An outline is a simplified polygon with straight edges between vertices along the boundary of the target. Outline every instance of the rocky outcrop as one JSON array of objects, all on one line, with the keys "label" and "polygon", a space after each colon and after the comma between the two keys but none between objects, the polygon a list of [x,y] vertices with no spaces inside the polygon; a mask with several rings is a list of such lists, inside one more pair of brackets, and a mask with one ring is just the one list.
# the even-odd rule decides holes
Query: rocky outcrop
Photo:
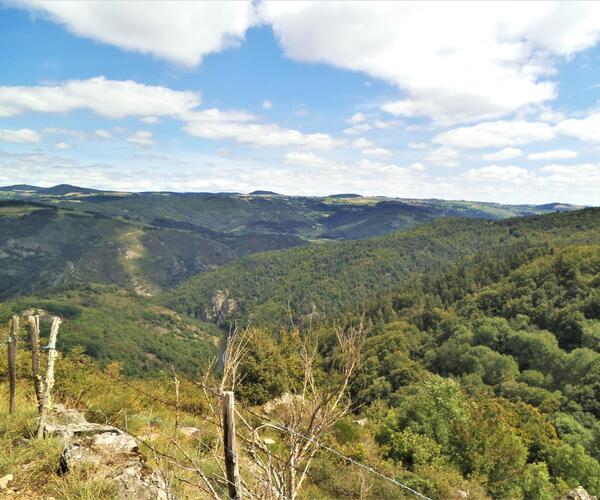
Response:
[{"label": "rocky outcrop", "polygon": [[228,318],[236,309],[236,301],[230,297],[229,290],[225,289],[226,290],[216,290],[213,294],[211,301],[211,308],[205,311],[207,319],[216,321],[218,323]]},{"label": "rocky outcrop", "polygon": [[58,405],[52,412],[44,429],[44,435],[57,437],[63,440],[64,448],[60,465],[60,472],[65,474],[77,467],[92,465],[95,477],[115,481],[120,499],[153,500],[167,500],[171,497],[162,475],[158,472],[153,472],[146,464],[134,438],[115,427],[88,422],[81,413]]},{"label": "rocky outcrop", "polygon": [[298,404],[302,404],[303,400],[303,397],[299,395],[295,395],[288,393],[283,393],[281,396],[265,403],[262,407],[263,413],[270,414],[282,408],[285,409]]},{"label": "rocky outcrop", "polygon": [[562,500],[598,500],[598,497],[590,495],[583,487],[579,486],[568,493]]}]

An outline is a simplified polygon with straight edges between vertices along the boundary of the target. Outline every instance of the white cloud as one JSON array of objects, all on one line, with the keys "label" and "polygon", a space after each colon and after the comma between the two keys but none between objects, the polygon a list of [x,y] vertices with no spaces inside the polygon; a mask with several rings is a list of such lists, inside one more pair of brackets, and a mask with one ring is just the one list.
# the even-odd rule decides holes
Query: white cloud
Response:
[{"label": "white cloud", "polygon": [[458,148],[471,149],[476,149],[490,147],[501,147],[525,144],[538,141],[546,141],[555,138],[555,132],[549,124],[542,122],[531,122],[519,120],[505,121],[483,122],[473,126],[455,128],[442,133],[433,138],[433,142]]},{"label": "white cloud", "polygon": [[63,142],[61,141],[54,144],[54,148],[57,149],[62,150],[66,150],[71,148],[71,145],[65,142]]},{"label": "white cloud", "polygon": [[[576,165],[564,165],[556,164],[550,165],[540,168],[543,173],[548,174],[549,178],[558,184],[562,183],[566,187],[578,185],[587,187],[591,189],[600,189],[600,164],[588,163]],[[595,204],[598,205],[597,198]]]},{"label": "white cloud", "polygon": [[40,134],[34,130],[28,129],[19,129],[15,130],[5,129],[0,129],[0,142],[21,143],[35,143],[40,142],[41,138]]},{"label": "white cloud", "polygon": [[158,117],[152,116],[148,116],[140,119],[140,121],[146,124],[151,124],[151,125],[160,123],[160,119]]},{"label": "white cloud", "polygon": [[358,149],[368,148],[373,146],[373,143],[369,140],[363,137],[356,139],[352,142],[352,147]]},{"label": "white cloud", "polygon": [[439,166],[448,167],[454,167],[459,165],[457,160],[459,155],[458,151],[450,147],[443,146],[428,153],[423,159],[427,163]]},{"label": "white cloud", "polygon": [[558,133],[577,138],[582,141],[593,142],[600,142],[600,111],[594,111],[584,118],[572,118],[561,121],[556,124],[555,129]]},{"label": "white cloud", "polygon": [[518,157],[522,155],[522,151],[517,148],[508,147],[501,150],[491,153],[487,153],[482,155],[482,159],[485,161],[503,161],[511,159]]},{"label": "white cloud", "polygon": [[552,160],[571,159],[577,157],[577,152],[569,150],[563,149],[554,150],[536,153],[532,153],[527,156],[528,159],[533,160]]},{"label": "white cloud", "polygon": [[51,127],[47,127],[42,130],[44,135],[57,135],[74,139],[81,141],[88,139],[88,134],[84,132],[80,131],[63,128]]},{"label": "white cloud", "polygon": [[226,2],[194,2],[180,1],[158,2],[123,2],[101,1],[67,2],[32,0],[19,0],[14,4],[45,14],[50,19],[63,25],[74,34],[120,47],[124,49],[153,55],[180,64],[190,66],[199,64],[205,55],[238,45],[254,19],[253,9],[250,1]]},{"label": "white cloud", "polygon": [[592,46],[597,42],[600,29],[600,4],[571,2],[465,3],[353,2],[264,2],[260,7],[263,18],[270,23],[286,54],[297,61],[323,62],[347,69],[362,71],[395,84],[406,93],[405,99],[385,105],[386,110],[404,116],[427,115],[439,122],[448,123],[501,117],[528,105],[540,105],[556,96],[555,82],[549,81],[555,58],[568,56]]},{"label": "white cloud", "polygon": [[254,117],[243,111],[223,111],[216,109],[211,109],[193,113],[186,116],[187,122],[183,129],[190,135],[208,139],[232,139],[242,143],[257,146],[300,146],[313,149],[328,150],[342,143],[328,134],[320,133],[306,134],[296,130],[284,128],[274,124],[253,123]]},{"label": "white cloud", "polygon": [[155,141],[152,139],[153,135],[151,131],[138,130],[128,137],[127,140],[129,142],[141,146],[147,146],[155,144]]},{"label": "white cloud", "polygon": [[503,166],[491,165],[483,167],[470,169],[463,173],[462,177],[470,181],[510,181],[511,183],[522,184],[534,177],[527,169],[516,166]]},{"label": "white cloud", "polygon": [[177,116],[187,113],[200,104],[200,94],[189,91],[175,91],[165,87],[147,85],[128,80],[124,81],[109,80],[103,77],[96,77],[86,80],[71,80],[58,85],[0,87],[0,116],[12,116],[28,112],[66,112],[78,109],[88,109],[100,115],[112,118],[122,118],[130,116],[159,116],[168,115]]},{"label": "white cloud", "polygon": [[271,110],[273,107],[273,105],[271,101],[269,100],[264,100],[262,104],[262,108],[266,110]]},{"label": "white cloud", "polygon": [[112,138],[112,134],[109,132],[103,129],[98,129],[95,131],[95,135],[100,138],[105,139],[110,139]]},{"label": "white cloud", "polygon": [[327,165],[328,163],[327,159],[310,152],[289,152],[284,155],[283,161],[287,164],[304,166],[313,167],[319,167]]},{"label": "white cloud", "polygon": [[362,113],[360,112],[358,112],[351,116],[352,117],[348,120],[351,124],[355,124],[360,123],[366,121],[366,116]]},{"label": "white cloud", "polygon": [[362,133],[367,132],[373,129],[373,125],[369,123],[363,122],[362,122],[354,124],[352,127],[350,127],[343,129],[343,133],[349,135],[357,135]]},{"label": "white cloud", "polygon": [[411,149],[419,150],[423,150],[428,148],[428,144],[424,142],[409,142],[407,146]]},{"label": "white cloud", "polygon": [[376,148],[372,148],[364,149],[360,152],[364,155],[370,156],[387,157],[392,156],[393,154],[389,149],[378,147],[374,147]]},{"label": "white cloud", "polygon": [[348,120],[353,126],[344,129],[342,133],[349,135],[357,135],[375,129],[390,129],[401,124],[398,120],[390,120],[370,119],[361,113],[356,113]]},{"label": "white cloud", "polygon": [[543,108],[538,117],[540,121],[554,123],[562,120],[566,118],[563,113],[546,108]]}]

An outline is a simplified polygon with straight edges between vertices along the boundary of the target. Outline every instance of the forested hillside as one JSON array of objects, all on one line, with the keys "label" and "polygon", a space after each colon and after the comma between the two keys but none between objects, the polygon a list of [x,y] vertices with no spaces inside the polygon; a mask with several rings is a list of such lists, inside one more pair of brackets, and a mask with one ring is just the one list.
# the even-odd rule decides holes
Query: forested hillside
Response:
[{"label": "forested hillside", "polygon": [[245,254],[272,249],[287,248],[306,243],[297,236],[281,234],[251,234],[229,235],[191,230],[186,227],[157,227],[73,209],[63,209],[36,203],[35,202],[0,202],[0,263],[0,298],[8,298],[37,291],[47,292],[54,287],[67,284],[97,282],[115,284],[132,289],[143,295],[153,294],[162,289],[172,287],[184,279],[230,261]]},{"label": "forested hillside", "polygon": [[[427,480],[416,483],[440,499],[442,483],[457,483],[456,470],[473,487],[480,484],[492,498],[552,499],[580,484],[593,494],[600,492],[600,283],[600,244],[582,244],[553,247],[546,244],[528,248],[506,247],[500,251],[490,249],[459,260],[442,270],[413,275],[407,285],[395,288],[366,305],[364,312],[347,313],[342,321],[349,325],[361,319],[368,325],[360,369],[351,384],[352,400],[365,418],[383,457]],[[285,336],[277,342],[262,337],[254,343],[239,392],[251,402],[261,402],[290,388],[290,377],[281,374],[294,372],[289,360],[289,341]],[[320,327],[324,367],[336,355],[330,324]],[[556,234],[557,226],[550,227],[542,220],[539,225]]]},{"label": "forested hillside", "polygon": [[531,248],[551,246],[558,247],[568,244],[600,242],[600,212],[596,209],[495,222],[472,219],[445,219],[408,231],[362,241],[315,245],[283,252],[270,252],[247,257],[211,272],[196,276],[165,296],[165,303],[178,310],[205,319],[213,293],[217,290],[228,290],[229,296],[237,304],[229,320],[246,320],[250,318],[257,324],[275,325],[288,320],[288,307],[298,321],[315,311],[323,317],[332,317],[350,307],[359,307],[373,296],[397,285],[411,273],[423,271],[436,272],[457,258],[483,251],[518,254]]}]

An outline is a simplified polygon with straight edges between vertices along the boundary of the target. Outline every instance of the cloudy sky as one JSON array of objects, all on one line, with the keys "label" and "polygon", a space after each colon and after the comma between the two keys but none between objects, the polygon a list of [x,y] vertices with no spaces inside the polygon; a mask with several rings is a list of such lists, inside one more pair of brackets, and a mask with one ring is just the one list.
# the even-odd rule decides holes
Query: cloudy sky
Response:
[{"label": "cloudy sky", "polygon": [[267,189],[288,194],[329,194],[339,192],[419,198],[469,199],[515,203],[567,202],[600,205],[600,3],[445,3],[229,2],[124,2],[0,1],[0,184],[28,183],[46,186],[64,182],[92,187],[123,190],[240,191]]}]

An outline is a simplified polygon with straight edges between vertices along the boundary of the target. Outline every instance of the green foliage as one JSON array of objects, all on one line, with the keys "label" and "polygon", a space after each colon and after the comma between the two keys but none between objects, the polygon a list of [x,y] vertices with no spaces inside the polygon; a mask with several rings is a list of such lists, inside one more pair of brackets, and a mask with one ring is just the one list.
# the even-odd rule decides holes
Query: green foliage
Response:
[{"label": "green foliage", "polygon": [[[425,288],[433,293],[437,302],[453,301],[487,283],[495,283],[509,272],[535,257],[552,253],[552,246],[582,243],[600,243],[600,219],[597,208],[572,213],[496,222],[462,219],[439,219],[411,230],[362,241],[315,245],[278,252],[267,252],[246,257],[207,273],[199,275],[184,283],[164,297],[165,303],[180,311],[203,317],[215,290],[228,289],[239,305],[231,319],[244,322],[251,317],[254,323],[275,328],[287,320],[290,305],[294,318],[301,321],[316,310],[322,318],[334,318],[351,308],[359,308],[374,297],[398,287],[400,283],[409,283],[412,273],[426,271],[431,276],[440,276],[440,271],[451,269],[440,277],[426,280]],[[561,314],[550,317],[535,303],[528,305],[527,287],[508,284],[502,292],[479,296],[472,306],[486,312],[513,318],[528,313],[534,320],[547,319],[539,325],[552,331],[564,331],[563,336],[583,335],[579,328],[581,317],[577,315],[566,317]],[[569,278],[564,277],[555,279],[544,292],[559,304],[575,293],[583,296],[586,288],[569,287]],[[475,267],[472,271],[465,265],[461,258]],[[562,288],[555,298],[552,290],[557,287]],[[541,282],[544,276],[542,272],[536,279]],[[516,290],[516,297],[509,297]]]},{"label": "green foliage", "polygon": [[50,315],[60,315],[63,321],[57,346],[63,353],[75,347],[82,347],[85,353],[95,358],[103,365],[116,360],[122,363],[125,373],[132,375],[152,375],[161,370],[170,369],[171,364],[193,377],[217,352],[215,345],[221,334],[213,324],[199,322],[152,303],[148,299],[114,287],[97,285],[75,287],[49,297],[31,296],[0,304],[0,322],[7,322],[13,314],[31,313],[38,311],[42,317],[42,337],[49,334]]}]

